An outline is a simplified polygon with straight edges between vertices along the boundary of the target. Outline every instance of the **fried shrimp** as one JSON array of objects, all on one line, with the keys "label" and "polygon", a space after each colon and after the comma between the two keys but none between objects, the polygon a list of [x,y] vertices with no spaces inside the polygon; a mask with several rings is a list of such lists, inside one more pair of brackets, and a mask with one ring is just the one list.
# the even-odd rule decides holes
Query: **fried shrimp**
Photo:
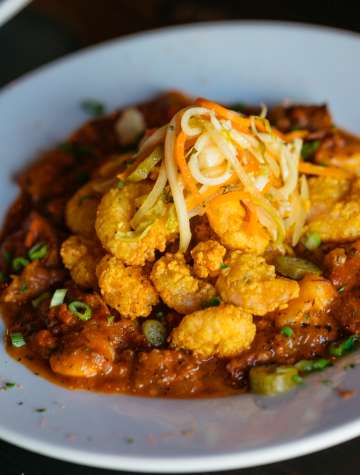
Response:
[{"label": "fried shrimp", "polygon": [[250,252],[256,254],[262,254],[269,244],[270,238],[266,230],[259,225],[261,232],[251,233],[246,227],[246,210],[239,200],[228,200],[225,202],[221,202],[208,213],[209,224],[220,240],[225,247],[232,250],[241,250],[245,252]]},{"label": "fried shrimp", "polygon": [[309,234],[314,232],[318,233],[322,242],[342,242],[351,241],[360,238],[360,179],[356,179],[353,183],[349,193],[332,207],[329,211],[318,216],[306,226],[304,232]]},{"label": "fried shrimp", "polygon": [[79,189],[68,202],[66,208],[66,222],[71,231],[75,234],[90,238],[93,238],[95,225],[96,211],[102,196],[109,188],[113,182],[113,180],[100,179],[91,181]]},{"label": "fried shrimp", "polygon": [[163,301],[171,308],[182,314],[187,314],[200,309],[211,299],[216,295],[215,289],[212,285],[193,276],[190,268],[185,261],[184,255],[180,253],[175,254],[167,253],[154,264],[150,277],[155,287]]},{"label": "fried shrimp", "polygon": [[318,275],[308,274],[299,282],[300,290],[298,297],[290,301],[287,308],[280,311],[276,317],[275,322],[278,327],[283,327],[289,325],[297,325],[306,324],[319,325],[323,324],[326,310],[338,295],[337,291],[330,281]]},{"label": "fried shrimp", "polygon": [[154,261],[156,250],[163,252],[168,242],[176,238],[178,231],[177,221],[173,213],[173,208],[171,204],[167,204],[161,197],[150,211],[146,214],[141,224],[134,230],[131,226],[131,221],[136,211],[138,206],[151,189],[151,184],[146,182],[128,183],[122,189],[114,188],[104,195],[98,208],[95,226],[97,234],[104,248],[128,265],[144,265],[146,261]]},{"label": "fried shrimp", "polygon": [[299,286],[297,282],[289,279],[276,277],[274,266],[267,264],[264,258],[250,254],[241,254],[235,251],[227,263],[228,267],[222,271],[216,283],[216,288],[224,302],[230,303],[240,306],[245,310],[255,315],[262,316],[269,312],[282,307],[290,300],[299,296]]},{"label": "fried shrimp", "polygon": [[115,309],[124,317],[134,319],[138,317],[146,317],[151,313],[152,307],[158,303],[159,299],[158,295],[151,282],[140,267],[131,266],[125,267],[121,260],[113,256],[106,255],[100,262],[97,268],[97,273],[100,290],[105,302],[110,306]]},{"label": "fried shrimp", "polygon": [[104,255],[104,252],[98,242],[79,236],[70,236],[67,240],[63,242],[60,253],[65,266],[70,272],[71,276],[75,283],[84,288],[97,288],[96,266]]},{"label": "fried shrimp", "polygon": [[320,215],[326,213],[340,200],[341,200],[348,191],[350,187],[350,180],[343,178],[328,177],[324,176],[317,177],[313,177],[308,180],[309,189],[311,206],[308,218],[309,221],[316,219]]},{"label": "fried shrimp", "polygon": [[223,304],[218,307],[214,307],[198,311],[190,314],[183,318],[180,324],[172,333],[170,338],[173,346],[186,349],[191,350],[203,357],[209,357],[215,355],[221,357],[231,357],[236,355],[249,348],[255,336],[256,328],[250,313],[238,307],[226,304]]},{"label": "fried shrimp", "polygon": [[207,241],[201,242],[192,249],[191,254],[194,260],[194,273],[200,278],[215,277],[219,274],[223,260],[226,250],[221,244],[214,240],[209,240]]}]

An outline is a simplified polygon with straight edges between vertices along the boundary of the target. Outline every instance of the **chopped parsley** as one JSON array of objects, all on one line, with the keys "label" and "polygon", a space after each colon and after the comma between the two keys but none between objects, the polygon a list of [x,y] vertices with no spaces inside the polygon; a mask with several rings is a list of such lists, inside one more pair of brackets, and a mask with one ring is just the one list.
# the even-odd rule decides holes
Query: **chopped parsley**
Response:
[{"label": "chopped parsley", "polygon": [[287,326],[286,326],[282,328],[280,332],[281,332],[281,334],[287,337],[292,337],[294,333],[293,329],[291,327]]},{"label": "chopped parsley", "polygon": [[92,99],[86,99],[82,101],[80,105],[84,112],[88,113],[90,116],[97,117],[101,116],[105,113],[106,109],[103,103],[99,102],[98,100]]}]

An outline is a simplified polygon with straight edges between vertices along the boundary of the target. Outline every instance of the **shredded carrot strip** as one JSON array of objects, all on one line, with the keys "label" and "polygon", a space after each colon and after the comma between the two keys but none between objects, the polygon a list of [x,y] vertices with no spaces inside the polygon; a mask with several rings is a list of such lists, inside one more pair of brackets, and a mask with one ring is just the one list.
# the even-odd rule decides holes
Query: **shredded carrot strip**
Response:
[{"label": "shredded carrot strip", "polygon": [[308,136],[309,135],[309,131],[305,130],[296,130],[283,135],[285,136],[284,137],[287,142],[290,142],[296,139],[296,138],[300,138],[302,139]]},{"label": "shredded carrot strip", "polygon": [[300,160],[299,167],[299,172],[303,173],[308,174],[338,178],[348,178],[352,175],[349,172],[339,168],[333,167],[324,167],[301,161]]},{"label": "shredded carrot strip", "polygon": [[220,185],[214,185],[209,187],[206,191],[202,193],[198,193],[197,197],[192,196],[186,199],[187,209],[193,209],[200,205],[217,192],[226,186],[237,183],[239,181],[237,176],[234,172],[233,174],[227,181]]},{"label": "shredded carrot strip", "polygon": [[198,190],[194,179],[191,174],[185,159],[184,152],[186,139],[186,135],[182,130],[178,135],[176,139],[175,146],[175,159],[181,173],[185,185],[190,191],[193,195],[198,196]]},{"label": "shredded carrot strip", "polygon": [[[238,114],[216,103],[203,98],[199,98],[194,102],[198,105],[212,110],[221,117],[225,119],[230,120],[233,124],[234,128],[241,132],[245,133],[249,133],[250,126],[251,126],[249,118],[239,116]],[[262,120],[256,117],[256,128],[261,132],[266,132],[266,128]],[[284,134],[272,127],[272,132],[276,135],[283,139],[284,139]]]}]

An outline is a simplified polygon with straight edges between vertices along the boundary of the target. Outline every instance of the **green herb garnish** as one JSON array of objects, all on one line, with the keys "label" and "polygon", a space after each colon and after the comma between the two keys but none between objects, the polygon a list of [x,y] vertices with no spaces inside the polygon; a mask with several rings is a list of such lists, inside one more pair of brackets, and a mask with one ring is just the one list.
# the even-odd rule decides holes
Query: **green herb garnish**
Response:
[{"label": "green herb garnish", "polygon": [[343,286],[338,289],[338,293],[343,293],[345,290],[345,286]]},{"label": "green herb garnish", "polygon": [[48,252],[48,244],[43,242],[40,242],[36,244],[28,251],[28,256],[31,261],[38,260],[39,260],[47,256]]},{"label": "green herb garnish", "polygon": [[312,251],[316,249],[320,246],[321,242],[321,238],[319,234],[316,232],[314,232],[307,235],[304,240],[304,245],[308,250]]},{"label": "green herb garnish", "polygon": [[50,303],[49,308],[51,308],[55,306],[63,304],[67,291],[67,289],[56,289],[51,299]]},{"label": "green herb garnish", "polygon": [[316,152],[318,149],[320,145],[320,141],[318,140],[314,140],[316,141],[305,142],[303,143],[301,151],[301,154],[304,160],[306,160],[313,156]]},{"label": "green herb garnish", "polygon": [[12,267],[15,272],[19,272],[29,264],[29,260],[24,257],[17,257],[12,260]]},{"label": "green herb garnish", "polygon": [[286,326],[282,328],[280,332],[281,332],[281,334],[287,337],[292,337],[294,333],[293,329],[291,327],[287,326]]},{"label": "green herb garnish", "polygon": [[230,266],[228,264],[222,263],[220,264],[220,268],[221,270],[228,269]]},{"label": "green herb garnish", "polygon": [[118,189],[120,189],[124,188],[125,184],[125,181],[123,180],[118,179],[116,185]]},{"label": "green herb garnish", "polygon": [[303,384],[304,381],[302,377],[296,374],[292,376],[292,379],[294,383],[299,384]]},{"label": "green herb garnish", "polygon": [[202,306],[203,308],[214,307],[219,306],[221,303],[221,301],[219,297],[217,295],[206,302],[204,302]]},{"label": "green herb garnish", "polygon": [[104,114],[106,109],[103,103],[93,99],[86,99],[81,102],[81,107],[84,111],[85,112],[94,117],[98,117]]},{"label": "green herb garnish", "polygon": [[13,346],[17,348],[18,348],[22,347],[26,345],[26,341],[25,341],[24,337],[21,332],[15,332],[10,334],[10,337],[12,345]]},{"label": "green herb garnish", "polygon": [[47,409],[45,408],[36,408],[34,411],[38,413],[42,413],[46,412]]},{"label": "green herb garnish", "polygon": [[107,322],[110,326],[111,325],[113,324],[115,320],[115,316],[113,315],[111,315],[107,317]]},{"label": "green herb garnish", "polygon": [[83,321],[85,321],[89,320],[92,316],[92,311],[91,307],[87,304],[81,301],[73,301],[68,305],[69,309],[73,315],[74,315],[79,319]]},{"label": "green herb garnish", "polygon": [[44,292],[36,298],[32,300],[32,306],[35,308],[39,306],[42,302],[51,297],[49,292]]},{"label": "green herb garnish", "polygon": [[308,360],[301,360],[295,364],[295,367],[300,371],[306,373],[308,373],[316,371],[321,371],[328,367],[332,365],[331,361],[329,359],[323,358],[318,358],[320,359]]},{"label": "green herb garnish", "polygon": [[332,344],[329,349],[329,353],[333,356],[338,357],[340,357],[347,353],[352,351],[357,343],[358,343],[358,337],[354,335],[353,335],[339,345],[333,344]]}]

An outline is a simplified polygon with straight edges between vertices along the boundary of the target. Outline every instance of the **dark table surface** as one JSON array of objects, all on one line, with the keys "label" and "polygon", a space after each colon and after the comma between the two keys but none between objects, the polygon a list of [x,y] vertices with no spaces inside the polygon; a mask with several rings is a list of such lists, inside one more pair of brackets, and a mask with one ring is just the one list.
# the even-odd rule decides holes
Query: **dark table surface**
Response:
[{"label": "dark table surface", "polygon": [[[360,31],[359,8],[345,2],[331,1],[314,2],[310,10],[303,2],[277,1],[259,3],[228,0],[217,1],[209,0],[146,0],[140,1],[106,0],[100,1],[74,0],[38,0],[0,29],[0,56],[2,65],[0,69],[0,87],[17,77],[41,65],[75,50],[111,38],[138,31],[162,26],[188,22],[230,19],[271,19],[310,22]],[[360,455],[358,448],[359,438],[336,447],[311,455],[280,463],[255,468],[236,471],[244,475],[297,475],[359,473]],[[110,471],[84,467],[58,461],[31,453],[0,441],[0,475],[102,475]]]}]

